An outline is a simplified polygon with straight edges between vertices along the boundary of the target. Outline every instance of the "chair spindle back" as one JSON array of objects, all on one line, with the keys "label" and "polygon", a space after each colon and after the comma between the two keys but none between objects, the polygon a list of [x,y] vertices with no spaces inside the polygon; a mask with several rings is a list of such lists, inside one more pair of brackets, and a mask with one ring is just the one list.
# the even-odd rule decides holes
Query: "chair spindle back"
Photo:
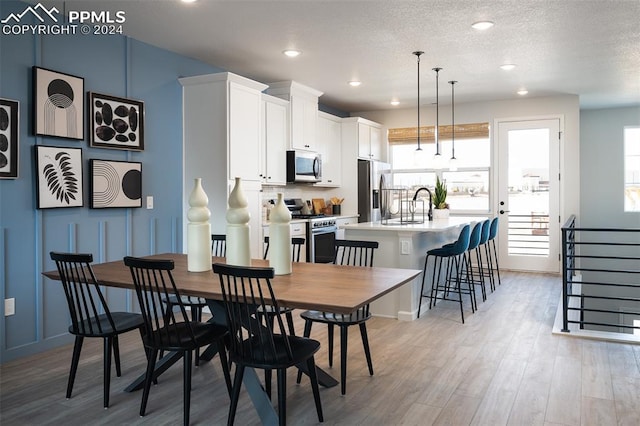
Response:
[{"label": "chair spindle back", "polygon": [[[153,339],[153,346],[160,348],[179,346],[175,340],[175,336],[187,334],[195,346],[195,338],[190,321],[171,272],[174,268],[174,260],[165,260],[145,259],[126,256],[124,260],[125,265],[129,267],[135,287],[136,293],[145,324],[145,334],[149,339]],[[165,309],[163,300],[167,300],[171,294],[175,295],[181,318],[177,318],[174,311]]]},{"label": "chair spindle back", "polygon": [[90,318],[95,318],[102,314],[106,315],[112,330],[115,330],[114,322],[106,302],[90,264],[93,260],[92,254],[83,254],[51,252],[50,257],[55,261],[63,286],[71,318],[72,328],[74,334],[88,335],[105,333],[109,330],[104,330],[100,321],[91,321]]},{"label": "chair spindle back", "polygon": [[[263,360],[266,365],[281,358],[277,348],[284,346],[288,359],[293,359],[293,354],[287,336],[287,330],[281,314],[279,304],[274,294],[270,281],[274,276],[273,268],[242,267],[222,264],[213,264],[213,272],[219,276],[227,322],[231,334],[229,346],[232,357],[236,356],[244,359]],[[271,327],[269,321],[274,321]],[[271,312],[267,316],[264,312]]]}]

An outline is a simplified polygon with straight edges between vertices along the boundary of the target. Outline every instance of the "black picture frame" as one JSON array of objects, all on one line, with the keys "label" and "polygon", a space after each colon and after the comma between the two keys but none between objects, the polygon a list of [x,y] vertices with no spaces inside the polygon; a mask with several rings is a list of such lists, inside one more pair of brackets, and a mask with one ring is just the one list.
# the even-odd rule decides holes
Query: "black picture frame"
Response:
[{"label": "black picture frame", "polygon": [[110,160],[92,159],[90,162],[90,209],[117,208],[142,208],[142,162],[115,161]]},{"label": "black picture frame", "polygon": [[76,148],[35,145],[37,205],[37,209],[84,207],[82,148]]},{"label": "black picture frame", "polygon": [[129,99],[93,92],[88,92],[87,97],[89,129],[90,129],[89,142],[90,147],[140,151],[144,151],[144,102],[137,100]]},{"label": "black picture frame", "polygon": [[33,65],[33,131],[36,136],[49,136],[80,140],[84,140],[84,78],[39,67]]},{"label": "black picture frame", "polygon": [[15,179],[18,177],[19,157],[19,121],[20,117],[19,110],[20,105],[19,101],[2,98],[0,98],[0,179]]}]

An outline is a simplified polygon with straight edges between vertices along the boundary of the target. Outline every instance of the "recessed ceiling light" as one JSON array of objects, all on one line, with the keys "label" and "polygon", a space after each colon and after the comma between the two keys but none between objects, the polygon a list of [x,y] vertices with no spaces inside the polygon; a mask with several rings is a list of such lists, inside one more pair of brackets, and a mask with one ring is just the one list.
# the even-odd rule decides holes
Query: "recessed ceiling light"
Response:
[{"label": "recessed ceiling light", "polygon": [[514,69],[515,69],[516,65],[514,64],[504,64],[500,66],[501,69],[506,71],[510,71]]},{"label": "recessed ceiling light", "polygon": [[290,49],[286,50],[284,50],[283,53],[284,54],[289,57],[294,58],[298,56],[302,53],[300,50]]},{"label": "recessed ceiling light", "polygon": [[400,103],[401,102],[397,100],[394,100],[390,101],[390,104],[393,106],[398,106]]},{"label": "recessed ceiling light", "polygon": [[194,3],[198,0],[180,0],[184,3],[188,3],[186,4],[193,3]]},{"label": "recessed ceiling light", "polygon": [[356,80],[352,80],[354,81],[349,81],[349,83],[348,84],[353,87],[357,87],[361,85],[361,82]]},{"label": "recessed ceiling light", "polygon": [[490,21],[479,21],[472,24],[472,28],[476,29],[477,30],[486,30],[494,26],[494,22]]},{"label": "recessed ceiling light", "polygon": [[517,94],[523,96],[528,94],[528,90],[524,89],[521,89],[517,91]]}]

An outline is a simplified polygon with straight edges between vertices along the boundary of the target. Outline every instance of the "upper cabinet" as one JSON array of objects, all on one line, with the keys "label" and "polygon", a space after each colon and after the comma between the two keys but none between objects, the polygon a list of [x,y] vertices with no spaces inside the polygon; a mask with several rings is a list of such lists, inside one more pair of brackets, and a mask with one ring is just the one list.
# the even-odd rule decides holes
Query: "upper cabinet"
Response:
[{"label": "upper cabinet", "polygon": [[322,181],[314,186],[338,187],[341,186],[342,166],[341,145],[342,139],[341,128],[342,119],[333,115],[322,112],[318,112],[318,125],[317,140],[320,153],[322,157]]},{"label": "upper cabinet", "polygon": [[212,174],[212,167],[225,172],[215,177],[231,180],[237,177],[250,181],[261,181],[260,173],[263,169],[260,155],[247,155],[247,153],[260,153],[262,143],[262,92],[267,86],[261,83],[230,73],[219,73],[192,77],[181,78],[180,82],[183,86],[184,142],[185,154],[185,176],[192,173]]},{"label": "upper cabinet", "polygon": [[288,148],[289,133],[288,120],[289,102],[266,94],[262,94],[264,124],[263,129],[264,134],[261,153],[263,159],[261,163],[263,168],[260,173],[263,183],[271,185],[286,185],[286,152]]},{"label": "upper cabinet", "polygon": [[359,158],[374,160],[384,160],[384,145],[382,137],[382,126],[378,123],[359,117],[351,117],[343,119],[343,139],[347,140],[351,142],[357,141],[357,154]]},{"label": "upper cabinet", "polygon": [[260,172],[261,168],[261,159],[259,155],[247,155],[247,153],[259,153],[262,145],[261,140],[262,133],[261,122],[262,112],[261,93],[253,88],[229,81],[228,110],[229,117],[228,136],[228,144],[229,180],[239,176],[244,180],[256,181],[261,180]]},{"label": "upper cabinet", "polygon": [[[188,199],[193,187],[195,178],[202,178],[202,185],[208,196],[211,216],[212,233],[224,233],[229,186],[235,177],[242,177],[245,193],[250,200],[250,209],[257,209],[257,213],[252,213],[251,228],[260,227],[260,190],[262,179],[260,174],[263,169],[261,156],[263,115],[262,92],[267,86],[261,83],[230,73],[218,73],[178,79],[183,87],[183,164],[176,165],[183,168],[183,247],[186,247]],[[252,250],[254,255],[261,255],[257,244]],[[252,241],[259,241],[259,235],[252,235]],[[172,164],[177,159],[167,158],[167,162]]]},{"label": "upper cabinet", "polygon": [[266,92],[271,95],[287,100],[290,104],[290,132],[291,138],[290,143],[291,149],[296,149],[314,151],[320,151],[317,140],[318,104],[318,98],[324,93],[298,83],[293,81],[284,81],[270,84]]}]

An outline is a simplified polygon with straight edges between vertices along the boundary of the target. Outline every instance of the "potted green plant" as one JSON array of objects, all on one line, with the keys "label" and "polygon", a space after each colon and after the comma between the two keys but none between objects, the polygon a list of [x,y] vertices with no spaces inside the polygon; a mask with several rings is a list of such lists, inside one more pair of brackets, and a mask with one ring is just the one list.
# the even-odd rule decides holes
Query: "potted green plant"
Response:
[{"label": "potted green plant", "polygon": [[434,211],[433,214],[434,219],[438,219],[447,218],[449,215],[449,204],[446,202],[447,192],[446,182],[441,181],[439,177],[436,177],[436,182],[433,200]]}]

